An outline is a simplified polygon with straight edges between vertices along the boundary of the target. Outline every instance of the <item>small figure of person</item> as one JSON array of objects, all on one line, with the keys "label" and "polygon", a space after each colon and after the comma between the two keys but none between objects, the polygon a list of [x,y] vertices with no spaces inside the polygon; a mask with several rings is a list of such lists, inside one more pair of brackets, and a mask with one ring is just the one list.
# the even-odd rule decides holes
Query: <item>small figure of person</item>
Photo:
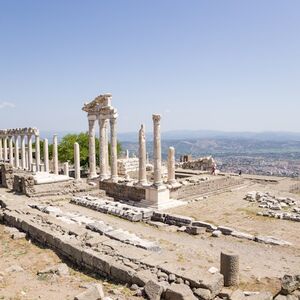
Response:
[{"label": "small figure of person", "polygon": [[240,169],[238,173],[239,175],[240,177],[242,175],[242,171]]},{"label": "small figure of person", "polygon": [[214,165],[213,164],[211,174],[214,175],[216,175],[216,166]]}]

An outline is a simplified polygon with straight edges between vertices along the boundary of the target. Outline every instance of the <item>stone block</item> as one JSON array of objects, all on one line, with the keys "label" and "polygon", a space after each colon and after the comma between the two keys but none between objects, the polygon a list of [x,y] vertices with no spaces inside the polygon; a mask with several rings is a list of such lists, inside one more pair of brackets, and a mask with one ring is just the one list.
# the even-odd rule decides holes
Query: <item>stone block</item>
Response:
[{"label": "stone block", "polygon": [[116,280],[121,282],[124,283],[132,284],[132,280],[135,274],[134,270],[130,268],[116,262],[115,262],[111,264],[110,269],[110,273],[113,279],[114,278]]},{"label": "stone block", "polygon": [[74,300],[100,300],[104,299],[105,296],[104,295],[102,284],[93,284],[85,291],[81,293],[74,298]]},{"label": "stone block", "polygon": [[151,280],[156,281],[158,277],[149,270],[143,270],[141,271],[136,272],[134,276],[133,277],[132,282],[133,284],[137,284],[140,288],[141,287],[145,286],[147,282]]},{"label": "stone block", "polygon": [[149,299],[150,300],[160,300],[161,298],[162,292],[163,294],[164,289],[161,285],[161,284],[156,281],[151,280],[147,282],[144,288],[146,296],[147,295]]},{"label": "stone block", "polygon": [[197,300],[192,291],[187,285],[183,284],[173,284],[169,287],[168,287],[165,293],[165,299],[168,300]]}]

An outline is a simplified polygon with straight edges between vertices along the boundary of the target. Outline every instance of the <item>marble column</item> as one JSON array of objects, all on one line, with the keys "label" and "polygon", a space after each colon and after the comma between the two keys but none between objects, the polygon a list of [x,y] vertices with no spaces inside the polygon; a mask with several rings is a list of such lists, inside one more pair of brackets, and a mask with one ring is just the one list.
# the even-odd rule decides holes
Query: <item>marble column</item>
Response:
[{"label": "marble column", "polygon": [[19,136],[17,135],[15,135],[15,150],[14,148],[15,152],[15,168],[19,168],[19,138],[18,140]]},{"label": "marble column", "polygon": [[89,179],[97,177],[96,168],[96,155],[95,136],[95,128],[96,116],[94,115],[90,115],[89,117],[88,115],[89,131]]},{"label": "marble column", "polygon": [[141,125],[141,129],[139,131],[139,184],[143,185],[148,183],[147,182],[146,163],[146,145],[145,132],[144,125]]},{"label": "marble column", "polygon": [[76,141],[74,144],[74,159],[75,175],[75,180],[80,180],[80,152],[79,145]]},{"label": "marble column", "polygon": [[14,161],[13,146],[13,137],[11,136],[7,137],[9,138],[9,162],[11,166],[14,166]]},{"label": "marble column", "polygon": [[28,168],[30,171],[34,171],[32,169],[33,158],[32,151],[32,136],[30,133],[27,137],[28,154]]},{"label": "marble column", "polygon": [[99,139],[99,148],[100,154],[99,152],[100,168],[100,180],[104,180],[108,178],[106,163],[106,151],[108,150],[106,147],[106,140],[105,136],[106,130],[105,123],[105,119],[98,118],[99,126],[99,132],[100,130]]},{"label": "marble column", "polygon": [[168,182],[169,184],[173,184],[176,183],[175,174],[175,148],[173,147],[169,147],[168,154]]},{"label": "marble column", "polygon": [[69,164],[70,163],[66,162],[63,164],[64,174],[64,175],[69,176]]},{"label": "marble column", "polygon": [[21,135],[21,165],[22,169],[26,169],[26,148],[25,139],[25,135]]},{"label": "marble column", "polygon": [[114,117],[110,119],[111,140],[111,179],[113,182],[117,182],[118,181],[117,162],[117,138],[116,117]]},{"label": "marble column", "polygon": [[160,124],[161,116],[159,115],[154,115],[152,116],[153,120],[153,135],[154,133],[153,140],[153,150],[154,170],[154,185],[159,187],[162,183],[161,168],[161,143],[160,128]]},{"label": "marble column", "polygon": [[54,135],[53,138],[53,173],[57,175],[59,174],[58,165],[58,144],[57,135]]},{"label": "marble column", "polygon": [[3,150],[2,137],[0,137],[0,161],[4,160],[3,159]]},{"label": "marble column", "polygon": [[5,161],[9,160],[8,159],[7,144],[7,137],[4,137],[3,144],[4,152],[3,150],[4,160]]},{"label": "marble column", "polygon": [[35,150],[36,166],[36,172],[39,172],[40,170],[40,163],[41,165],[40,156],[40,137],[41,136],[37,135],[35,137]]},{"label": "marble column", "polygon": [[109,159],[108,142],[108,131],[109,121],[107,118],[105,121],[105,168],[106,168],[105,172],[107,175],[108,178],[109,176]]},{"label": "marble column", "polygon": [[48,143],[48,139],[44,139],[44,170],[45,172],[49,172],[49,154]]}]

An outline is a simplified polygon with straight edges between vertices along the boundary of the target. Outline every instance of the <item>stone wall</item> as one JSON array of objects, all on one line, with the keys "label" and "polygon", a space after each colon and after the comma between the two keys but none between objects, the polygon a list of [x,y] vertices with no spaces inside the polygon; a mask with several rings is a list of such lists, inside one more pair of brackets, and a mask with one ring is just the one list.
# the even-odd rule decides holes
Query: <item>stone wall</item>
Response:
[{"label": "stone wall", "polygon": [[1,186],[7,188],[12,189],[13,185],[14,176],[13,171],[13,169],[11,165],[7,163],[3,163],[1,164],[0,165],[0,172],[1,182]]},{"label": "stone wall", "polygon": [[203,157],[196,160],[188,161],[178,164],[178,167],[180,167],[184,169],[188,169],[206,171],[212,171],[212,167],[216,167],[216,163],[214,159],[210,156],[208,157]]},{"label": "stone wall", "polygon": [[124,176],[130,172],[134,172],[138,170],[139,168],[139,159],[137,158],[125,158],[121,159],[118,159],[117,165],[118,171],[118,175]]},{"label": "stone wall", "polygon": [[32,175],[16,174],[15,174],[13,178],[13,191],[16,193],[20,194],[24,194],[28,196],[34,193],[34,178]]},{"label": "stone wall", "polygon": [[242,179],[238,178],[235,178],[227,176],[221,177],[221,176],[206,181],[202,181],[197,183],[179,187],[180,188],[172,188],[170,191],[170,198],[175,199],[183,199],[191,196],[200,195],[198,196],[205,194],[216,191],[221,190],[228,187],[240,184],[242,183]]},{"label": "stone wall", "polygon": [[145,189],[141,187],[135,186],[127,186],[124,182],[124,184],[121,183],[117,184],[110,182],[104,181],[100,181],[100,189],[105,190],[107,195],[114,198],[118,200],[135,201],[140,201],[144,199],[145,199]]}]

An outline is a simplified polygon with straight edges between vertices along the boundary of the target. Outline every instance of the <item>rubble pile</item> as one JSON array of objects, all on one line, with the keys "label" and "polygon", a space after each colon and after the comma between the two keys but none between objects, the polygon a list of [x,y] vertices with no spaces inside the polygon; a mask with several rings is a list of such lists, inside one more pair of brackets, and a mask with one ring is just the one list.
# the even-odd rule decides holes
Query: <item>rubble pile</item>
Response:
[{"label": "rubble pile", "polygon": [[258,203],[259,208],[267,209],[257,213],[257,215],[293,221],[300,222],[300,202],[292,198],[288,197],[277,197],[272,195],[268,192],[264,193],[262,192],[254,191],[246,194],[244,199],[250,202],[254,202]]}]

